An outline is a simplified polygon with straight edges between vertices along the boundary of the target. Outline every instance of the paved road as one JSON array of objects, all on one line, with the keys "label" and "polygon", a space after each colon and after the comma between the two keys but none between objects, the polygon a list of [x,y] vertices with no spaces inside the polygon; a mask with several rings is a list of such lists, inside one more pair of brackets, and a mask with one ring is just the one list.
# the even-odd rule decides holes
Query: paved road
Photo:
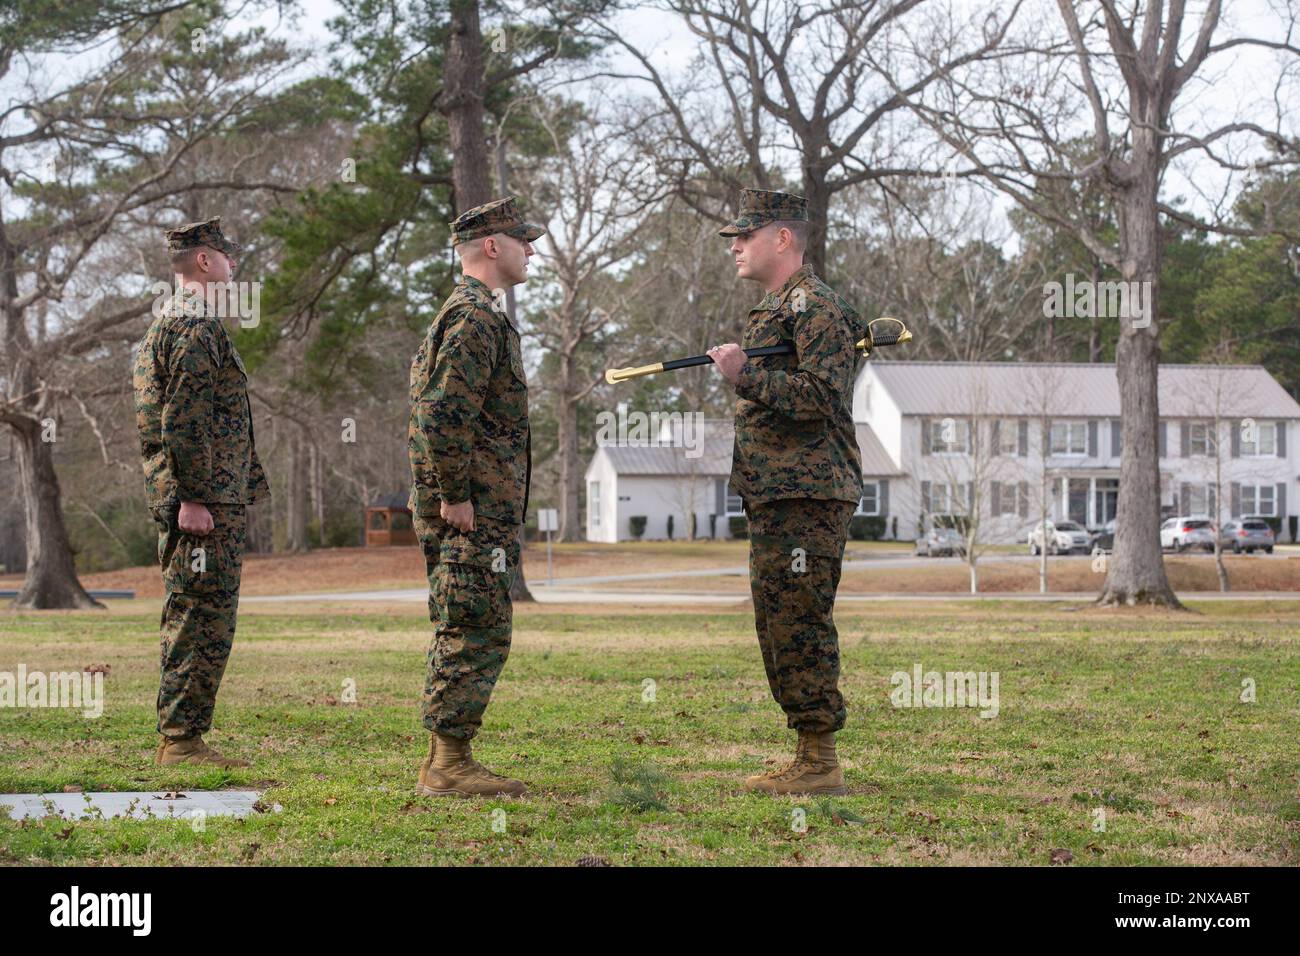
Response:
[{"label": "paved road", "polygon": [[[537,603],[732,605],[748,602],[749,595],[741,593],[639,591],[549,587],[541,588],[530,580],[529,587]],[[842,594],[836,600],[840,602],[955,602],[977,600],[1025,602],[1060,602],[1089,603],[1095,596],[1095,592],[1050,592],[1046,594],[1014,592],[989,592],[974,596],[961,592],[928,593]],[[422,589],[344,592],[281,596],[242,597],[240,602],[381,602],[427,604],[428,592]],[[1187,601],[1244,601],[1267,600],[1300,601],[1300,592],[1179,592],[1180,599]]]},{"label": "paved road", "polygon": [[[689,592],[618,590],[602,589],[601,584],[726,576],[748,577],[747,564],[699,569],[561,578],[552,582],[531,578],[527,584],[538,603],[675,604],[736,604],[750,600],[744,592]],[[884,602],[902,600],[949,601],[990,600],[1013,601],[1061,601],[1084,602],[1092,600],[1093,592],[1054,592],[1047,594],[1015,592],[990,592],[973,597],[965,592],[922,593],[842,594],[837,600],[855,602]],[[427,604],[428,592],[423,588],[333,592],[240,598],[245,602],[309,602],[367,601]],[[908,554],[885,554],[847,559],[843,566],[846,571],[882,568],[962,564],[960,557],[919,557]],[[1300,600],[1300,592],[1182,592],[1178,597],[1190,600]],[[989,554],[984,561],[1036,565],[1040,559],[1026,554]],[[1283,560],[1300,554],[1300,547],[1286,547],[1271,555],[1253,555],[1254,560]],[[1092,561],[1090,554],[1052,557],[1051,561]]]}]

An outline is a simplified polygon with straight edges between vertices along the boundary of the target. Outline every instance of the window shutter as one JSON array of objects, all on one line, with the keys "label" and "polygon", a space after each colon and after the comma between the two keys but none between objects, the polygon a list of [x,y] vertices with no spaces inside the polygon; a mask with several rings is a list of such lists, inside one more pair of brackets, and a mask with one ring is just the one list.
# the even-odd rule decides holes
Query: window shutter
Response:
[{"label": "window shutter", "polygon": [[995,457],[1000,455],[1000,419],[995,418],[991,421],[990,428],[990,440],[991,444],[990,451],[990,456]]},{"label": "window shutter", "polygon": [[1168,457],[1167,450],[1167,423],[1163,420],[1159,422],[1158,449],[1158,456],[1163,459]]},{"label": "window shutter", "polygon": [[1207,486],[1208,512],[1213,521],[1217,524],[1218,520],[1217,499],[1217,490],[1213,484]]},{"label": "window shutter", "polygon": [[968,503],[967,510],[968,515],[975,515],[975,497],[974,482],[966,482],[967,496]]},{"label": "window shutter", "polygon": [[1277,421],[1275,427],[1276,434],[1275,441],[1275,447],[1278,458],[1285,458],[1287,454],[1286,449],[1286,443],[1287,421]]},{"label": "window shutter", "polygon": [[1087,451],[1089,457],[1094,458],[1098,457],[1098,424],[1097,420],[1089,420],[1087,424]]},{"label": "window shutter", "polygon": [[726,496],[725,494],[726,480],[721,478],[715,479],[715,500],[714,513],[718,515],[722,515],[726,513]]},{"label": "window shutter", "polygon": [[1241,517],[1242,508],[1241,507],[1241,482],[1231,482],[1231,517],[1236,518]]},{"label": "window shutter", "polygon": [[1236,458],[1240,457],[1241,451],[1241,434],[1239,421],[1232,421],[1230,424],[1231,446],[1231,457]]},{"label": "window shutter", "polygon": [[880,517],[887,517],[889,514],[889,483],[888,479],[881,479],[878,484],[878,508]]},{"label": "window shutter", "polygon": [[1111,447],[1111,456],[1117,458],[1121,456],[1121,423],[1119,419],[1110,419],[1110,425]]},{"label": "window shutter", "polygon": [[921,451],[922,455],[927,455],[931,454],[931,427],[929,418],[923,418],[920,420],[921,430]]},{"label": "window shutter", "polygon": [[991,515],[996,516],[1001,515],[1000,488],[1000,483],[994,480],[991,484]]},{"label": "window shutter", "polygon": [[1018,449],[1018,455],[1021,457],[1027,457],[1028,453],[1028,435],[1029,425],[1028,420],[1019,420]]},{"label": "window shutter", "polygon": [[1189,491],[1190,485],[1186,482],[1182,482],[1180,486],[1178,506],[1177,505],[1179,514],[1186,514],[1189,510],[1189,500],[1190,496]]},{"label": "window shutter", "polygon": [[1185,458],[1190,456],[1190,425],[1187,421],[1180,422],[1180,456]]},{"label": "window shutter", "polygon": [[923,514],[928,514],[931,510],[931,482],[927,481],[921,481],[921,502]]},{"label": "window shutter", "polygon": [[1286,495],[1287,487],[1285,482],[1279,482],[1276,487],[1276,505],[1275,510],[1277,518],[1283,518],[1287,516],[1286,505]]},{"label": "window shutter", "polygon": [[1028,482],[1023,480],[1019,485],[1019,514],[1021,518],[1028,518],[1029,505]]}]

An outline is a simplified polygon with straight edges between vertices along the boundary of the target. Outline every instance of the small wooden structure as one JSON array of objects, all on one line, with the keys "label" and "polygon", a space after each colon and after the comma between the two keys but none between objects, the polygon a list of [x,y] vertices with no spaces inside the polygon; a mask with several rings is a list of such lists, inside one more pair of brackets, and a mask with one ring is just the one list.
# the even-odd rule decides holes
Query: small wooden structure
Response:
[{"label": "small wooden structure", "polygon": [[406,497],[400,494],[380,495],[365,509],[365,547],[407,546],[418,544],[417,537],[412,524],[411,512],[406,506]]}]

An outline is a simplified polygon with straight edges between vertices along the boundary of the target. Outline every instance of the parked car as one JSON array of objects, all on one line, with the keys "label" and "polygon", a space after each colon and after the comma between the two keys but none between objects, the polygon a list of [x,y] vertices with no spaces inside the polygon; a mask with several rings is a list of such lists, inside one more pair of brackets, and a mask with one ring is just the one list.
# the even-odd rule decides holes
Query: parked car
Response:
[{"label": "parked car", "polygon": [[964,540],[960,532],[954,528],[946,527],[933,527],[916,541],[916,555],[921,556],[950,555],[965,555]]},{"label": "parked car", "polygon": [[1213,523],[1207,518],[1191,516],[1178,516],[1167,519],[1160,528],[1161,548],[1183,551],[1189,548],[1202,548],[1212,551],[1214,547],[1214,534]]},{"label": "parked car", "polygon": [[1088,551],[1090,547],[1090,536],[1086,529],[1078,523],[1069,520],[1056,522],[1046,521],[1046,535],[1042,523],[1037,524],[1029,535],[1028,542],[1030,555],[1038,555],[1044,547],[1045,540],[1047,554],[1069,553],[1073,551]]},{"label": "parked car", "polygon": [[1268,553],[1273,553],[1275,538],[1271,527],[1266,521],[1256,518],[1245,518],[1231,521],[1224,525],[1221,534],[1221,547],[1225,550],[1230,549],[1237,554],[1244,552],[1251,553],[1258,548]]},{"label": "parked car", "polygon": [[1114,550],[1115,519],[1112,519],[1103,526],[1102,530],[1093,534],[1091,541],[1090,550],[1095,551],[1099,549],[1104,552],[1110,552]]}]

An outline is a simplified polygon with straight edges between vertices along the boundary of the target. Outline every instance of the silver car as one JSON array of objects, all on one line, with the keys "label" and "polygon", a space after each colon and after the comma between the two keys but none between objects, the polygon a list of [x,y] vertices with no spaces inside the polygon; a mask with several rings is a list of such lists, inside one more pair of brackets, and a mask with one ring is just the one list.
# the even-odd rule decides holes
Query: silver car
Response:
[{"label": "silver car", "polygon": [[1236,555],[1243,552],[1250,553],[1258,549],[1269,553],[1273,552],[1275,540],[1271,526],[1265,521],[1260,519],[1245,518],[1232,521],[1224,525],[1221,535],[1221,547],[1225,550],[1231,549]]},{"label": "silver car", "polygon": [[953,528],[947,527],[933,527],[926,534],[916,540],[916,555],[921,556],[950,555],[964,555],[964,540],[960,532]]},{"label": "silver car", "polygon": [[1213,523],[1207,518],[1180,516],[1167,519],[1161,527],[1160,532],[1162,548],[1171,549],[1180,552],[1190,548],[1200,548],[1210,551],[1214,551],[1215,535]]}]

